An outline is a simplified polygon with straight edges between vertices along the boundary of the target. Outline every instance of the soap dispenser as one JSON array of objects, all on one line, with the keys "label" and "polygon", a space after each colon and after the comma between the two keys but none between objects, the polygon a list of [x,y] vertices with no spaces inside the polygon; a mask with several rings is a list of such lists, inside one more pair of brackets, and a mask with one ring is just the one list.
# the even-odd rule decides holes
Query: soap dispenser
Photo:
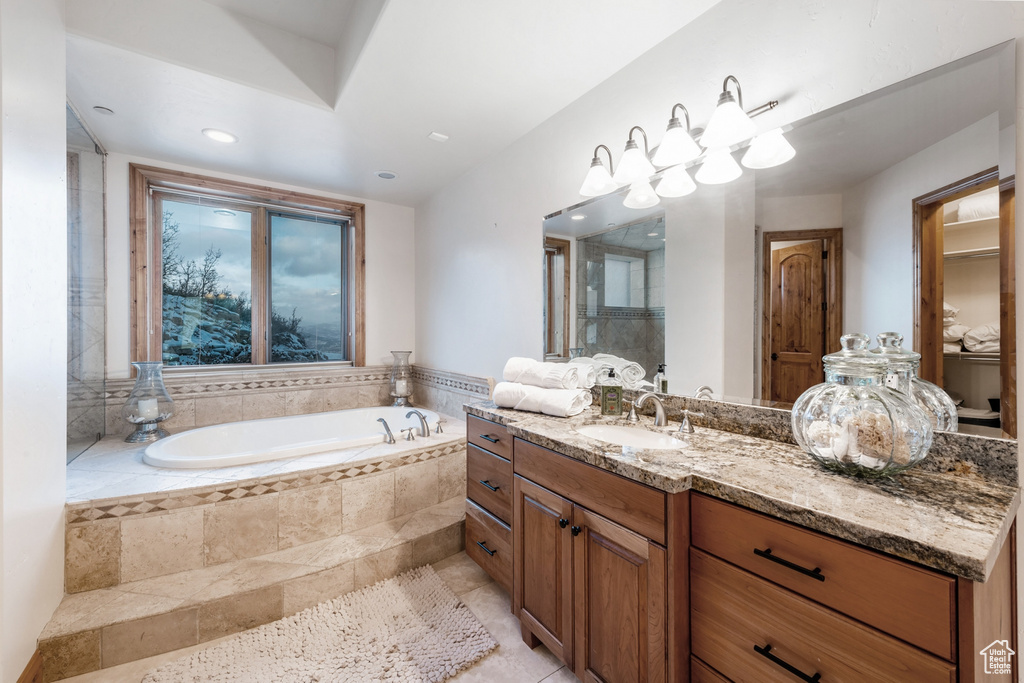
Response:
[{"label": "soap dispenser", "polygon": [[616,377],[614,369],[610,369],[607,378],[603,381],[600,389],[601,405],[601,414],[608,416],[622,416],[622,386],[620,380]]},{"label": "soap dispenser", "polygon": [[668,380],[665,371],[666,363],[659,363],[657,372],[653,379],[656,393],[667,394],[668,392]]}]

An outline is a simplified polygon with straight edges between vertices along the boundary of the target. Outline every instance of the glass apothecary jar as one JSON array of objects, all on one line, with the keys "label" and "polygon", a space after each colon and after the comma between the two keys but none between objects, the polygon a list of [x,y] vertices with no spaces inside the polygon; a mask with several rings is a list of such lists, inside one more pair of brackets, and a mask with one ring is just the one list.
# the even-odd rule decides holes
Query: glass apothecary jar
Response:
[{"label": "glass apothecary jar", "polygon": [[804,450],[829,469],[865,477],[889,476],[912,467],[924,458],[932,442],[933,432],[928,416],[911,399],[884,384],[888,367],[886,360],[867,350],[869,338],[861,333],[842,336],[840,351],[824,357],[826,382],[810,388],[797,399],[792,409],[792,425],[795,439]]},{"label": "glass apothecary jar", "polygon": [[157,440],[170,435],[158,425],[174,415],[174,403],[166,389],[162,376],[163,362],[135,362],[131,364],[138,370],[136,382],[121,412],[123,419],[135,426],[135,430],[124,441],[131,443],[143,443]]},{"label": "glass apothecary jar", "polygon": [[394,398],[392,406],[410,406],[409,397],[412,393],[412,383],[411,368],[409,361],[412,351],[391,351],[394,360],[390,378],[390,395]]},{"label": "glass apothecary jar", "polygon": [[878,347],[871,351],[888,362],[887,386],[896,389],[906,396],[910,396],[914,401],[928,416],[934,430],[941,431],[956,432],[958,428],[958,418],[955,404],[946,392],[936,385],[918,377],[921,354],[901,348],[904,336],[896,332],[884,332],[877,335]]}]

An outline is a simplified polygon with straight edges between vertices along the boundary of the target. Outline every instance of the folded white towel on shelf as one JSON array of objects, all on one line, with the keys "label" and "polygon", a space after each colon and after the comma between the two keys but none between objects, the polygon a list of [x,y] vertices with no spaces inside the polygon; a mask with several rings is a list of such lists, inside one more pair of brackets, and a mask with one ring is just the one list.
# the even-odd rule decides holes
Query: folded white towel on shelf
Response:
[{"label": "folded white towel on shelf", "polygon": [[550,389],[510,382],[501,382],[495,386],[492,398],[493,402],[500,407],[541,413],[558,417],[569,417],[580,413],[591,405],[593,399],[590,391],[586,389]]},{"label": "folded white towel on shelf", "polygon": [[944,322],[950,322],[954,321],[960,309],[944,301],[943,304],[943,318]]},{"label": "folded white towel on shelf", "polygon": [[[998,345],[1000,337],[1000,330],[998,324],[992,323],[973,328],[968,332],[964,334],[963,342],[968,351],[975,352],[989,352],[998,351]],[[995,349],[990,347],[994,341]],[[987,348],[981,348],[983,344]]]},{"label": "folded white towel on shelf", "polygon": [[958,353],[962,351],[962,347],[959,342],[955,343],[945,342],[943,345],[943,353]]},{"label": "folded white towel on shelf", "polygon": [[967,350],[973,353],[998,353],[1000,350],[1000,341],[987,341],[985,342],[979,342],[972,345],[972,347]]},{"label": "folded white towel on shelf", "polygon": [[583,357],[570,360],[570,364],[579,364],[590,365],[594,368],[596,375],[596,381],[599,385],[608,375],[608,369],[614,369],[625,390],[637,390],[647,387],[654,387],[653,383],[644,380],[646,372],[638,363],[612,355],[598,353],[591,358]]},{"label": "folded white towel on shelf", "polygon": [[953,343],[958,342],[963,339],[964,335],[970,331],[970,329],[967,325],[959,324],[949,324],[944,327],[943,334],[943,341],[946,343]]},{"label": "folded white towel on shelf", "polygon": [[579,367],[565,363],[540,362],[530,358],[512,357],[507,362],[503,371],[503,379],[508,382],[512,382],[545,388],[570,389],[584,388],[580,381]]}]

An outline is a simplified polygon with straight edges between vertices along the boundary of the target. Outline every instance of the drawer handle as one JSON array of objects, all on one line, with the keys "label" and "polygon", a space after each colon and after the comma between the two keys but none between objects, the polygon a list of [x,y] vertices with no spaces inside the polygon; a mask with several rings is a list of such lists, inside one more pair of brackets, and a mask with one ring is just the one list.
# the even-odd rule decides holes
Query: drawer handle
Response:
[{"label": "drawer handle", "polygon": [[493,444],[499,443],[499,439],[491,437],[491,436],[483,434],[480,434],[479,437]]},{"label": "drawer handle", "polygon": [[762,550],[756,548],[752,551],[757,555],[793,570],[820,581],[824,582],[825,579],[820,568],[816,568],[811,570],[786,560],[773,555],[770,548]]},{"label": "drawer handle", "polygon": [[807,683],[818,683],[821,679],[821,674],[816,672],[813,676],[809,676],[787,662],[776,656],[771,653],[772,645],[768,644],[764,648],[754,645],[754,651]]},{"label": "drawer handle", "polygon": [[490,556],[494,556],[497,550],[492,550],[486,547],[485,543],[479,541],[475,543],[486,552]]},{"label": "drawer handle", "polygon": [[500,487],[496,487],[490,484],[488,480],[479,480],[480,485],[481,484],[493,492],[497,492]]}]

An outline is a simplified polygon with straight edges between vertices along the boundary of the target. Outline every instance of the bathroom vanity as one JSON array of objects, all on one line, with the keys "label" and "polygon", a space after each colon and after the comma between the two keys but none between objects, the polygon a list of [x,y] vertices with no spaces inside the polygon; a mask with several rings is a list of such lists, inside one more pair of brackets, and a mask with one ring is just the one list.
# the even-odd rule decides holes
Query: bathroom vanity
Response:
[{"label": "bathroom vanity", "polygon": [[[979,455],[953,473],[920,468],[893,481],[869,482],[826,472],[790,443],[704,428],[680,438],[681,449],[651,450],[618,446],[581,435],[575,428],[612,421],[592,409],[572,419],[552,418],[479,404],[468,405],[467,553],[508,591],[526,643],[543,644],[585,681],[945,681],[1017,680],[1014,659],[1013,677],[986,675],[983,649],[999,640],[1016,652],[1013,520],[1020,502],[1015,462],[1007,452]],[[669,434],[672,428],[653,428],[648,417],[640,427]],[[1008,442],[982,439],[997,451]]]}]

